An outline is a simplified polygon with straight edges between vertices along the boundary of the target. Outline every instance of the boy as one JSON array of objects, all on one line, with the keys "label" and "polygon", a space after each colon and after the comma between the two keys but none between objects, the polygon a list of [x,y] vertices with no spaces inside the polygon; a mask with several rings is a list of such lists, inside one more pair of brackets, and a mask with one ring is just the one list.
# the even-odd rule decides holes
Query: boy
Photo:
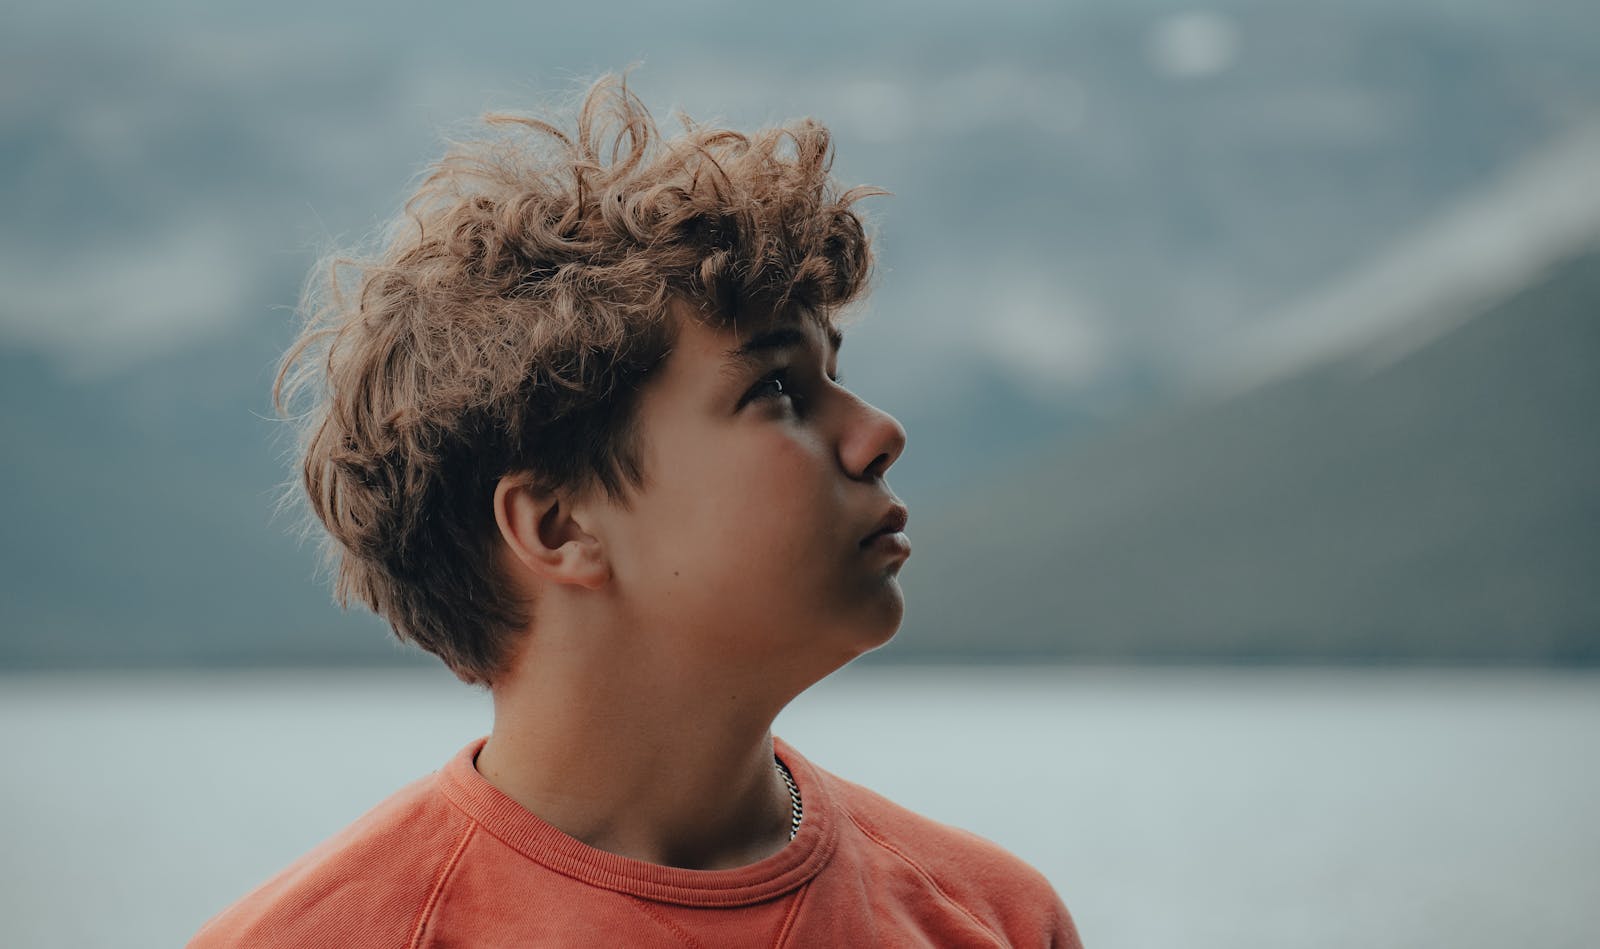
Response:
[{"label": "boy", "polygon": [[507,136],[458,146],[434,168],[377,259],[337,263],[279,377],[279,407],[310,390],[302,473],[313,511],[328,533],[340,602],[357,599],[493,697],[494,726],[435,773],[404,788],[205,925],[192,946],[1078,946],[1070,916],[1040,874],[989,842],[923,818],[817,768],[769,733],[776,714],[803,689],[894,635],[904,610],[896,573],[909,554],[905,512],[884,479],[906,443],[900,424],[839,385],[837,313],[863,293],[872,257],[854,202],[872,189],[836,190],[827,131],[809,120],[748,136],[689,124],[680,138],[661,141],[644,106],[613,76],[591,88],[570,135],[541,120],[489,117]]}]

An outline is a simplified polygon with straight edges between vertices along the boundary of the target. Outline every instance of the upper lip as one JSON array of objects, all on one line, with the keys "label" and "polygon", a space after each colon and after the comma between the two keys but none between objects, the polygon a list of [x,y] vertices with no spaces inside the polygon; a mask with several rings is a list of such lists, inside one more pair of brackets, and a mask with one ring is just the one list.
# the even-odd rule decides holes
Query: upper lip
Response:
[{"label": "upper lip", "polygon": [[860,544],[864,546],[877,536],[884,533],[891,533],[903,531],[908,523],[909,513],[905,506],[897,503],[890,507],[879,521],[875,529],[861,540]]}]

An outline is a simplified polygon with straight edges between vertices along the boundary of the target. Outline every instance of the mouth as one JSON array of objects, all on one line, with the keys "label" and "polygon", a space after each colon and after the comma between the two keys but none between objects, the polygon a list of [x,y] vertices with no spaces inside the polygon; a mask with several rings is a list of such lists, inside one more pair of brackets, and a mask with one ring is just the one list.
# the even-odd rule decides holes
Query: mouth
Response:
[{"label": "mouth", "polygon": [[865,548],[881,542],[886,542],[886,538],[897,541],[897,546],[910,546],[903,533],[909,518],[907,509],[902,505],[896,504],[887,511],[876,528],[859,542],[860,547]]}]

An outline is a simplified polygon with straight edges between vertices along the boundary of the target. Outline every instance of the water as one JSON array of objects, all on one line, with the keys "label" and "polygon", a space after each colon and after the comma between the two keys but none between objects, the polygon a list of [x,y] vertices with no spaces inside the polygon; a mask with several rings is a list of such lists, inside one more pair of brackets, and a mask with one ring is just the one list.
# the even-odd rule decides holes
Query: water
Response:
[{"label": "water", "polygon": [[[1036,864],[1060,889],[1090,947],[1591,946],[1600,943],[1600,763],[1600,675],[1525,672],[852,668],[804,696],[781,718],[778,731],[814,760],[925,813],[985,834]],[[207,917],[403,783],[436,767],[489,724],[487,699],[443,674],[391,671],[127,676],[68,675],[0,678],[0,936],[0,944],[18,947],[167,947],[181,944]]]}]

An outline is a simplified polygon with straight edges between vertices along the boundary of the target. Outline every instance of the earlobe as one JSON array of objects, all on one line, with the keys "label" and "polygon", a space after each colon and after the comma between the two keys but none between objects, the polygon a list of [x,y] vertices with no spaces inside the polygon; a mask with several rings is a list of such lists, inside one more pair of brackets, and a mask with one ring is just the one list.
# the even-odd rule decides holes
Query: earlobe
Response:
[{"label": "earlobe", "polygon": [[506,475],[497,484],[493,501],[495,518],[503,543],[525,570],[547,582],[576,585],[592,589],[603,585],[611,574],[601,542],[578,521],[568,500],[557,493],[540,490],[524,476]]}]

